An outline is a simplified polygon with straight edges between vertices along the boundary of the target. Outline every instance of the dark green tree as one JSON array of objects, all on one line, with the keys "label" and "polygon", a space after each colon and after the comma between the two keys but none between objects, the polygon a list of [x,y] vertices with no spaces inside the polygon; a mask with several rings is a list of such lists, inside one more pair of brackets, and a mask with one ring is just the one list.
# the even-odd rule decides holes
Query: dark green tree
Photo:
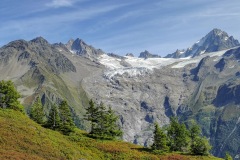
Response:
[{"label": "dark green tree", "polygon": [[194,145],[194,144],[196,140],[199,136],[201,132],[199,126],[195,123],[194,122],[190,128],[189,132],[189,136],[191,141],[191,146]]},{"label": "dark green tree", "polygon": [[168,149],[167,142],[167,137],[163,130],[161,129],[157,123],[155,123],[155,128],[154,133],[153,144],[151,148],[153,149],[151,150],[159,150],[164,151],[162,152],[168,151],[169,147]]},{"label": "dark green tree", "polygon": [[117,121],[119,117],[115,115],[114,111],[113,111],[110,106],[107,110],[103,103],[99,103],[101,104],[98,106],[96,106],[92,99],[91,101],[90,99],[88,108],[86,108],[87,111],[85,116],[85,120],[89,121],[91,125],[91,129],[90,134],[94,136],[95,137],[102,138],[113,139],[122,135],[122,131],[119,128],[117,124]]},{"label": "dark green tree", "polygon": [[227,151],[224,159],[227,160],[233,160],[233,159],[229,153]]},{"label": "dark green tree", "polygon": [[61,123],[61,124],[60,128],[63,133],[64,134],[68,134],[74,130],[75,126],[74,122],[73,121],[70,109],[66,101],[64,99],[64,102],[63,100],[59,106],[59,112]]},{"label": "dark green tree", "polygon": [[103,137],[107,132],[107,116],[106,109],[105,105],[101,102],[99,106],[98,107],[96,117],[97,118],[96,121],[96,126],[94,130],[95,134],[101,137]]},{"label": "dark green tree", "polygon": [[39,97],[38,96],[32,107],[30,113],[30,118],[34,120],[36,122],[40,124],[44,124],[44,119],[45,115],[43,107]]},{"label": "dark green tree", "polygon": [[211,147],[209,144],[208,140],[204,137],[197,137],[194,143],[191,147],[191,152],[196,155],[208,155],[209,153],[209,149],[210,151]]},{"label": "dark green tree", "polygon": [[191,127],[189,131],[190,132],[189,135],[191,140],[190,149],[191,153],[197,155],[205,155],[209,154],[209,149],[210,151],[211,147],[208,141],[205,137],[201,137],[201,132],[199,127],[195,122]]},{"label": "dark green tree", "polygon": [[50,128],[54,130],[60,130],[61,123],[58,109],[55,104],[51,107],[50,113],[49,111],[48,121],[47,119],[46,127]]},{"label": "dark green tree", "polygon": [[89,121],[91,126],[91,129],[90,134],[94,134],[96,133],[98,129],[97,130],[99,120],[100,118],[100,114],[99,109],[95,104],[93,100],[92,99],[89,101],[89,105],[86,109],[85,120]]},{"label": "dark green tree", "polygon": [[106,112],[106,113],[103,118],[105,123],[104,123],[103,127],[104,126],[103,130],[104,132],[102,133],[110,139],[114,139],[114,138],[122,136],[123,133],[117,124],[117,122],[119,118],[112,109],[110,106],[107,111]]},{"label": "dark green tree", "polygon": [[184,151],[184,149],[186,149],[188,145],[189,137],[188,139],[188,134],[189,134],[187,129],[186,128],[185,124],[180,124],[177,119],[176,117],[171,117],[170,120],[170,124],[167,129],[168,146],[169,146],[171,151]]},{"label": "dark green tree", "polygon": [[1,108],[5,108],[17,110],[23,112],[24,112],[24,108],[20,103],[18,100],[19,97],[20,99],[20,95],[15,88],[13,82],[11,81],[6,81],[2,80],[1,82],[0,80],[0,106]]}]

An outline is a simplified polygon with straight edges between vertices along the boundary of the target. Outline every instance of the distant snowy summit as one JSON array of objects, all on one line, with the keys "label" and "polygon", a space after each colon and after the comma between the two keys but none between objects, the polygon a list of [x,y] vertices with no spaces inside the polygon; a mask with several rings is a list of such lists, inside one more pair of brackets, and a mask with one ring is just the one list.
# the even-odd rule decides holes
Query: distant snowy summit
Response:
[{"label": "distant snowy summit", "polygon": [[219,51],[229,49],[240,45],[238,41],[239,40],[234,39],[233,36],[230,36],[225,32],[219,29],[213,29],[213,30],[209,32],[206,36],[202,38],[191,47],[185,50],[178,50],[175,52],[171,54],[169,54],[164,58],[176,58],[193,57],[198,56],[202,54]]}]

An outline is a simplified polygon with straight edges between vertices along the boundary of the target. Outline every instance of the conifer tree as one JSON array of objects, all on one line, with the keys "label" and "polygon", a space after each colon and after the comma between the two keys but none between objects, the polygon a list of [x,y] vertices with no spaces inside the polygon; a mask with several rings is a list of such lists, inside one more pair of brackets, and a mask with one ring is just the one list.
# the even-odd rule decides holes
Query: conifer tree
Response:
[{"label": "conifer tree", "polygon": [[97,107],[96,106],[93,100],[92,99],[89,101],[89,105],[86,109],[86,111],[85,120],[86,120],[90,122],[91,128],[90,134],[94,134],[95,133],[97,129],[97,125],[99,121],[100,115],[99,117],[100,112],[99,114],[99,108]]},{"label": "conifer tree", "polygon": [[101,137],[103,137],[107,132],[107,116],[106,109],[105,105],[101,102],[99,106],[98,107],[98,114],[96,116],[97,120],[95,121],[97,122],[96,127],[94,133]]},{"label": "conifer tree", "polygon": [[87,110],[85,117],[85,120],[90,121],[91,127],[91,129],[90,134],[96,137],[103,138],[113,139],[122,135],[122,132],[117,125],[118,116],[115,115],[114,111],[113,111],[110,106],[107,110],[103,103],[99,103],[101,104],[98,106],[96,106],[92,99],[89,102],[89,107],[85,109]]},{"label": "conifer tree", "polygon": [[121,130],[117,124],[117,120],[120,118],[116,115],[115,114],[111,107],[109,107],[105,115],[105,122],[104,126],[105,130],[104,130],[105,132],[104,133],[108,138],[113,139],[117,137],[123,136],[121,135],[123,134]]},{"label": "conifer tree", "polygon": [[20,97],[20,95],[15,88],[13,82],[11,81],[6,81],[2,80],[1,82],[0,80],[0,107],[3,108],[12,109],[17,110],[21,112],[24,112],[24,108],[20,103],[18,100]]},{"label": "conifer tree", "polygon": [[168,149],[167,143],[167,139],[166,135],[163,131],[156,122],[155,125],[154,135],[152,149],[155,150],[160,150],[164,152],[164,151],[168,151],[169,147]]},{"label": "conifer tree", "polygon": [[73,130],[75,126],[74,122],[73,121],[70,109],[66,101],[64,101],[66,100],[62,101],[59,107],[59,112],[61,123],[61,127],[60,125],[61,130],[64,134],[68,134],[73,131]]},{"label": "conifer tree", "polygon": [[52,129],[55,130],[59,130],[61,125],[60,119],[59,112],[55,104],[51,107],[50,113],[49,111],[49,115],[46,125],[47,127]]},{"label": "conifer tree", "polygon": [[199,126],[195,123],[193,124],[192,125],[190,129],[190,134],[189,135],[191,139],[191,145],[194,143],[195,139],[199,136],[201,132]]},{"label": "conifer tree", "polygon": [[38,96],[32,107],[30,113],[30,118],[34,120],[36,122],[40,124],[44,124],[44,119],[45,115],[42,104],[39,97]]},{"label": "conifer tree", "polygon": [[188,145],[188,134],[189,134],[187,129],[186,128],[185,124],[180,124],[177,119],[176,117],[171,117],[170,120],[170,124],[168,128],[167,128],[168,146],[169,146],[171,151],[183,151]]},{"label": "conifer tree", "polygon": [[195,149],[197,141],[199,140],[199,136],[201,132],[199,126],[194,122],[190,128],[189,132],[189,136],[191,141],[190,148],[191,151],[194,155],[194,153],[196,149]]},{"label": "conifer tree", "polygon": [[190,149],[193,154],[198,155],[206,155],[208,154],[210,149],[211,149],[211,147],[208,141],[205,137],[201,137],[200,133],[201,133],[199,126],[197,124],[193,124],[191,128],[190,129],[190,136],[191,142]]},{"label": "conifer tree", "polygon": [[209,153],[209,149],[210,151],[211,147],[209,144],[208,140],[204,137],[197,137],[194,143],[191,147],[191,152],[196,155],[208,155]]}]

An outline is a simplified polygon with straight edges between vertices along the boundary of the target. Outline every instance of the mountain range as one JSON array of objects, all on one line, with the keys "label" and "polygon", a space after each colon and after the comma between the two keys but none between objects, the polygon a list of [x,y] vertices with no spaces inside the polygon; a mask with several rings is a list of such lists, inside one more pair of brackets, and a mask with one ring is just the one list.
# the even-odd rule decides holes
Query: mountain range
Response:
[{"label": "mountain range", "polygon": [[105,53],[102,49],[97,49],[87,44],[82,39],[70,40],[67,44],[59,43],[51,44],[42,37],[38,37],[30,41],[18,40],[9,43],[0,48],[0,79],[8,79],[13,81],[22,96],[21,101],[28,113],[34,100],[39,96],[47,114],[52,103],[58,103],[63,99],[67,100],[74,116],[74,120],[78,127],[88,130],[88,125],[84,122],[83,117],[89,99],[109,105],[113,108],[120,117],[119,124],[122,128],[124,132],[123,139],[126,141],[147,146],[152,143],[152,133],[154,126],[154,122],[158,122],[161,126],[168,125],[170,116],[178,116],[179,120],[183,122],[187,125],[194,120],[201,126],[203,134],[208,137],[213,147],[212,152],[215,156],[224,157],[226,150],[234,157],[240,154],[240,103],[239,99],[240,93],[240,51],[239,42],[225,32],[215,28],[191,47],[185,50],[178,50],[174,53],[168,55],[164,58],[152,54],[147,51],[142,52],[139,57],[135,57],[131,54],[124,56],[120,56],[113,53]]}]

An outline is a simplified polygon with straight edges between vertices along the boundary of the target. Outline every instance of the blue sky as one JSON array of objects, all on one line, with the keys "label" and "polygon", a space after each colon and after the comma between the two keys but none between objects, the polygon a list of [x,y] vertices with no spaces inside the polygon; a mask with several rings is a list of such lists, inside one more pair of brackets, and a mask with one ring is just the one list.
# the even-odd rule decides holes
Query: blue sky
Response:
[{"label": "blue sky", "polygon": [[173,52],[177,49],[181,49],[189,47],[194,43],[205,35],[214,28],[222,29],[231,35],[240,40],[240,0],[145,0],[37,0],[0,0],[0,46],[17,39],[21,39],[30,40],[41,35],[51,43],[61,42],[65,43],[71,38],[81,38],[87,43],[97,48],[101,48],[106,52],[111,52],[123,55],[127,53],[133,53],[137,55],[142,51],[147,50],[154,54],[165,55]]}]

